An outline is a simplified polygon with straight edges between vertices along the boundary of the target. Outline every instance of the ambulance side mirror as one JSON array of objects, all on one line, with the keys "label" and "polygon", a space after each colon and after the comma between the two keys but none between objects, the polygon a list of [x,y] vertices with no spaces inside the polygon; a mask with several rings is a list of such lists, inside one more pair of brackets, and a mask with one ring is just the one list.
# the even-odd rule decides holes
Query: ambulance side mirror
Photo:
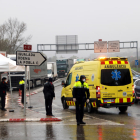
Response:
[{"label": "ambulance side mirror", "polygon": [[66,84],[64,80],[61,82],[62,87],[65,87]]}]

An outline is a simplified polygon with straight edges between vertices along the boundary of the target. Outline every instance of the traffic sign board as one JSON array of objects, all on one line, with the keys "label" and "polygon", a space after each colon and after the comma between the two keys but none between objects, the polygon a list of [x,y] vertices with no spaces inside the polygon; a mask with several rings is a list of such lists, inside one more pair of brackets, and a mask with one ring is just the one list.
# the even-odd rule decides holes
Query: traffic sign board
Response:
[{"label": "traffic sign board", "polygon": [[26,45],[28,44],[24,45],[23,44],[23,49],[26,50],[27,50],[31,51],[32,49],[32,45]]},{"label": "traffic sign board", "polygon": [[41,65],[47,60],[46,57],[44,57],[42,53],[38,52],[31,52],[21,51],[17,51],[16,54],[16,58],[17,62],[16,60],[17,65],[32,66],[40,66]]},{"label": "traffic sign board", "polygon": [[0,54],[6,57],[6,51],[0,51]]},{"label": "traffic sign board", "polygon": [[120,52],[120,45],[119,41],[108,41],[108,52]]},{"label": "traffic sign board", "polygon": [[107,41],[95,41],[94,44],[94,53],[107,53]]},{"label": "traffic sign board", "polygon": [[138,66],[139,65],[139,61],[137,60],[135,60],[135,65]]}]

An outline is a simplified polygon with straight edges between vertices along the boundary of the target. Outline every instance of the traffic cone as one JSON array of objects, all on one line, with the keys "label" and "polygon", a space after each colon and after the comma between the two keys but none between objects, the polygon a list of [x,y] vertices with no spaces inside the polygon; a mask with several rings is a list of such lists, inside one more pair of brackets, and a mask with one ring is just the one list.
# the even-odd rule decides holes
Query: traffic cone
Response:
[{"label": "traffic cone", "polygon": [[19,96],[23,95],[22,94],[21,90],[19,88]]}]

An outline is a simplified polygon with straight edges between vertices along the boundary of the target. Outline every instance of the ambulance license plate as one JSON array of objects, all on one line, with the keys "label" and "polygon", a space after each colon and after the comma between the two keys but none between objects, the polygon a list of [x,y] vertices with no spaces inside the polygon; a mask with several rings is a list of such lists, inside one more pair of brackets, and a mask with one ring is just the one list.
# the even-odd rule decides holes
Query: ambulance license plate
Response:
[{"label": "ambulance license plate", "polygon": [[105,98],[104,103],[111,102],[111,103],[116,101],[113,99],[106,99]]}]

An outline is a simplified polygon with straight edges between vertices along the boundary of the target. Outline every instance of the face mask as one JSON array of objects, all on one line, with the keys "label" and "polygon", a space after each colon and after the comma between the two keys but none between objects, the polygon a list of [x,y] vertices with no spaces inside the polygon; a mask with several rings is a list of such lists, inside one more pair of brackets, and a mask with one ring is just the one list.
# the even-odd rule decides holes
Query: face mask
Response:
[{"label": "face mask", "polygon": [[87,80],[85,79],[81,80],[84,82]]}]

